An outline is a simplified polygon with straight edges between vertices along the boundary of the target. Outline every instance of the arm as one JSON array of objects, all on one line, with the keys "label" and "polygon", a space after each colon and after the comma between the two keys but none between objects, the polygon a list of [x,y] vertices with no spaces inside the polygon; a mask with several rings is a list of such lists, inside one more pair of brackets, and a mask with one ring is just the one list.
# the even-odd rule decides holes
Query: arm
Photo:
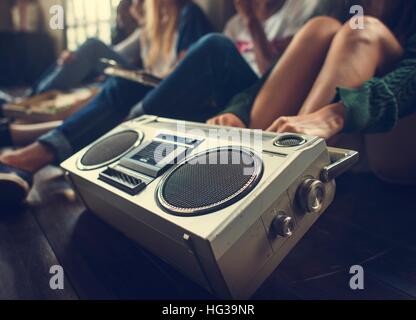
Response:
[{"label": "arm", "polygon": [[257,63],[261,74],[264,74],[270,67],[276,58],[277,54],[270,43],[265,33],[263,25],[261,21],[257,16],[255,8],[253,7],[254,3],[252,0],[235,0],[235,5],[238,12],[243,19],[248,29],[253,40],[255,54]]},{"label": "arm", "polygon": [[276,58],[277,54],[272,47],[266,36],[266,35],[262,24],[257,17],[248,21],[247,24],[248,28],[253,40],[254,48],[256,59],[257,64],[262,75],[269,69],[273,62]]}]

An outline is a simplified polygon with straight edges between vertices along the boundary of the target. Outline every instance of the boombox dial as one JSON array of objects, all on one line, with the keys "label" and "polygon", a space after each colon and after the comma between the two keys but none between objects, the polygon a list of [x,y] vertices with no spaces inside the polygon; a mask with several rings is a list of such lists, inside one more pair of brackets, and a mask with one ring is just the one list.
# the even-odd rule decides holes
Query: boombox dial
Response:
[{"label": "boombox dial", "polygon": [[325,188],[324,184],[320,181],[315,179],[309,178],[304,181],[301,185],[298,190],[297,199],[299,204],[305,213],[311,213],[309,214],[319,213],[322,209],[326,194]]},{"label": "boombox dial", "polygon": [[275,236],[278,236],[288,238],[292,236],[294,231],[294,222],[293,218],[289,217],[285,213],[281,213],[273,220],[272,225],[272,231]]}]

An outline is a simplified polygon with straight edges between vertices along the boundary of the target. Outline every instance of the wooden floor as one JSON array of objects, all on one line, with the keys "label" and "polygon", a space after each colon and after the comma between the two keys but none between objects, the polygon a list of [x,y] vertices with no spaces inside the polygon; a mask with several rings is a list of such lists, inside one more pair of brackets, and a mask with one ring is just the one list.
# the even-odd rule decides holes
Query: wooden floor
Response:
[{"label": "wooden floor", "polygon": [[[36,178],[36,186],[30,197],[31,206],[11,213],[10,209],[0,213],[0,299],[209,299],[214,298],[208,294],[155,257],[137,246],[84,209],[69,190],[58,169],[46,168]],[[336,200],[332,206],[253,297],[257,299],[416,299],[416,188],[391,187],[371,176],[349,175],[339,180]],[[356,264],[363,265],[365,272],[365,291],[354,291],[349,288],[349,267]],[[65,290],[53,292],[49,287],[49,268],[53,265],[63,265],[65,272]]]}]

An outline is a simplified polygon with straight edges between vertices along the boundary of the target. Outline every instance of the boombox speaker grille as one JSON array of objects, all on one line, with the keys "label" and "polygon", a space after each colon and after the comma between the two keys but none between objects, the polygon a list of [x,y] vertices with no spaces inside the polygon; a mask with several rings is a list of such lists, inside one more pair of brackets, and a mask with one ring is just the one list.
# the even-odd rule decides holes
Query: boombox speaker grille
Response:
[{"label": "boombox speaker grille", "polygon": [[306,141],[303,137],[296,135],[285,135],[281,137],[275,142],[275,144],[276,146],[289,148],[291,147],[295,147],[303,145]]},{"label": "boombox speaker grille", "polygon": [[238,201],[248,194],[256,185],[260,179],[263,169],[262,163],[259,157],[249,150],[234,148],[229,147],[211,150],[205,152],[194,156],[186,160],[166,174],[159,186],[158,193],[158,199],[163,208],[172,214],[184,216],[194,216],[206,214],[214,212],[226,207]]},{"label": "boombox speaker grille", "polygon": [[119,159],[120,157],[124,155],[137,145],[141,137],[139,133],[132,130],[120,132],[105,138],[93,145],[84,155],[79,162],[82,169],[93,169],[104,166]]}]

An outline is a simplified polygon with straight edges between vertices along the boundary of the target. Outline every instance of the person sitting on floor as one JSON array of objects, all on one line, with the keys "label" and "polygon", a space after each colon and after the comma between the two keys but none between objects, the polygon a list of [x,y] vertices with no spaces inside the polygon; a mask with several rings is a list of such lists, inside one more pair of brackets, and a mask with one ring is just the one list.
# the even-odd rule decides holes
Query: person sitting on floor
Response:
[{"label": "person sitting on floor", "polygon": [[[368,16],[363,18],[364,30],[354,30],[349,23],[342,25],[336,20],[328,18],[318,18],[300,32],[272,72],[270,77],[236,97],[222,113],[209,121],[210,124],[227,124],[232,126],[258,128],[279,133],[290,132],[320,136],[328,140],[332,144],[341,145],[352,138],[349,133],[368,135],[366,153],[376,153],[380,158],[370,167],[380,178],[400,184],[416,184],[416,172],[410,161],[403,158],[413,156],[411,151],[406,152],[402,150],[389,157],[388,153],[393,151],[391,147],[383,152],[379,149],[387,147],[380,139],[400,141],[399,132],[403,135],[403,130],[397,127],[399,121],[416,112],[416,3],[404,1],[370,1],[368,11],[382,20]],[[322,39],[321,45],[309,46],[306,41],[314,28],[314,34]],[[377,139],[377,133],[387,133]]]},{"label": "person sitting on floor", "polygon": [[[414,104],[416,91],[414,87],[416,80],[416,4],[408,1],[378,1],[372,0],[368,9],[375,14],[363,17],[364,29],[352,29],[350,22],[343,25],[337,20],[326,17],[316,18],[303,28],[296,37],[263,86],[252,88],[238,97],[217,117],[208,121],[218,125],[218,118],[226,116],[237,117],[241,127],[248,127],[280,132],[288,131],[314,135],[329,139],[341,132],[354,132],[373,133],[390,131],[394,126],[398,119],[416,111]],[[311,32],[319,34],[322,39],[321,44],[312,46],[306,41]],[[249,100],[253,103],[243,103]]]},{"label": "person sitting on floor", "polygon": [[263,75],[284,51],[292,38],[310,18],[318,13],[320,4],[319,0],[300,1],[296,0],[234,0],[234,5],[238,13],[229,20],[224,30],[224,35],[233,41],[241,54],[257,75]]},{"label": "person sitting on floor", "polygon": [[102,58],[114,60],[119,64],[127,68],[139,68],[140,64],[140,36],[143,32],[138,26],[142,24],[143,8],[143,0],[133,0],[131,4],[129,12],[136,25],[136,30],[123,41],[112,47],[95,38],[88,39],[76,52],[64,51],[55,65],[51,66],[39,80],[33,86],[31,95],[41,94],[48,91],[55,90],[67,91],[81,85],[86,80],[102,74],[106,66],[100,62]]},{"label": "person sitting on floor", "polygon": [[132,0],[121,0],[117,8],[116,23],[112,30],[111,38],[111,42],[113,46],[118,44],[127,39],[143,22],[143,16],[141,8],[137,8],[137,4],[132,6],[133,2]]}]

